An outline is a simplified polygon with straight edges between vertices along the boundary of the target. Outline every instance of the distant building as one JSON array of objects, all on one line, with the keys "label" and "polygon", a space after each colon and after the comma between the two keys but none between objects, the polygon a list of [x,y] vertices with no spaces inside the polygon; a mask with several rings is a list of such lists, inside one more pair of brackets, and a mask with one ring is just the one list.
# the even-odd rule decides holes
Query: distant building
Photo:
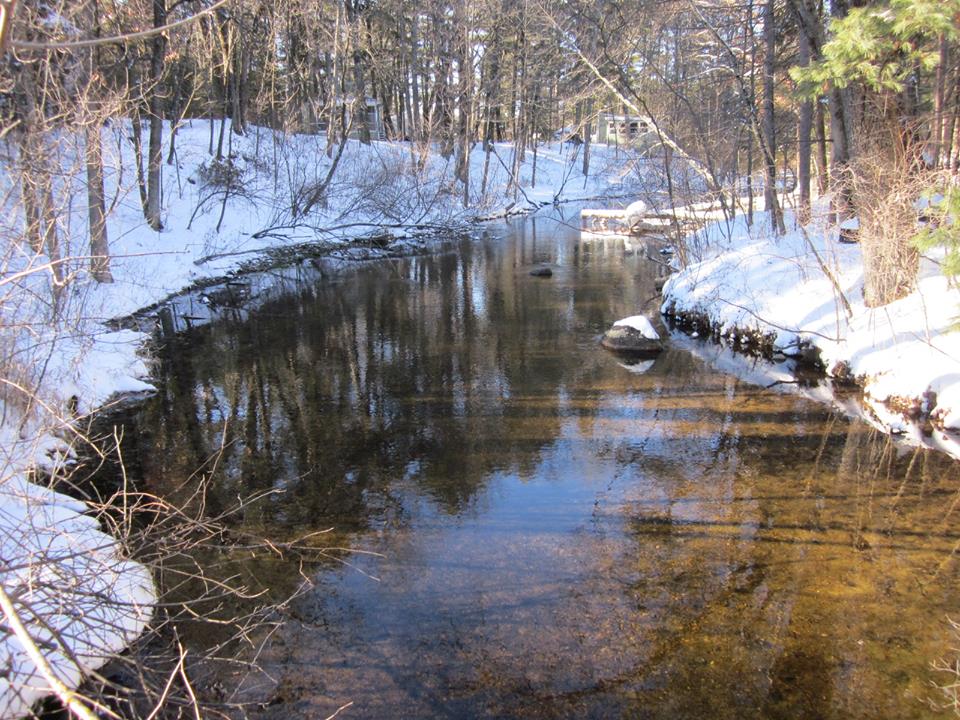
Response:
[{"label": "distant building", "polygon": [[[383,119],[382,105],[380,101],[373,98],[367,97],[365,105],[366,109],[366,122],[369,129],[371,140],[382,140],[386,139],[386,134]],[[354,126],[351,131],[351,137],[358,137],[359,133],[359,122],[354,121]]]},{"label": "distant building", "polygon": [[[378,99],[367,97],[365,105],[366,118],[371,140],[386,140],[386,134],[381,103]],[[328,128],[327,118],[322,118],[312,123],[306,112],[304,120],[307,127],[313,126],[319,132],[326,132]],[[350,131],[350,138],[360,138],[360,124],[359,119],[354,119]],[[352,99],[348,99],[345,121],[348,125],[351,125],[350,113],[353,106]],[[343,100],[338,100],[335,112],[339,113],[344,106]]]},{"label": "distant building", "polygon": [[598,114],[596,123],[591,129],[591,142],[612,145],[627,145],[644,144],[650,141],[648,137],[654,130],[649,118],[633,115],[620,115],[604,112]]}]

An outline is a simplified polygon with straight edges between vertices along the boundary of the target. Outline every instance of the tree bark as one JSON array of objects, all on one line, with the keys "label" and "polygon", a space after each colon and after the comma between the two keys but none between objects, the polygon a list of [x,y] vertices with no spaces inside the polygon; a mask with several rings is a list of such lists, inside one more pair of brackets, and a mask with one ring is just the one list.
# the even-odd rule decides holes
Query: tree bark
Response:
[{"label": "tree bark", "polygon": [[591,141],[591,131],[594,120],[593,115],[593,99],[591,98],[585,102],[583,133],[583,153],[582,170],[585,184],[589,174]]},{"label": "tree bark", "polygon": [[412,118],[411,139],[418,141],[423,139],[422,101],[420,92],[419,81],[420,63],[418,49],[418,27],[419,19],[416,12],[410,20],[410,61],[409,74],[411,90],[412,112]]},{"label": "tree bark", "polygon": [[[155,230],[162,230],[161,213],[162,147],[163,117],[163,95],[162,91],[163,67],[166,48],[166,40],[163,33],[159,33],[153,37],[151,44],[151,81],[149,105],[150,126],[149,133],[146,210],[145,215],[148,224]],[[153,14],[153,24],[155,28],[162,27],[166,22],[166,0],[152,0]]]},{"label": "tree bark", "polygon": [[[801,223],[805,223],[810,219],[811,205],[811,166],[812,144],[811,140],[814,108],[812,100],[805,100],[800,103],[798,123],[798,158],[799,214]],[[811,49],[809,39],[805,33],[800,31],[798,41],[798,59],[800,67],[807,67],[811,60]]]},{"label": "tree bark", "polygon": [[942,33],[939,39],[939,61],[936,71],[934,105],[934,125],[932,133],[933,145],[932,149],[933,163],[936,168],[943,165],[943,150],[946,143],[944,138],[945,122],[946,79],[949,50],[947,39]]},{"label": "tree bark", "polygon": [[367,115],[367,98],[363,57],[363,50],[359,43],[362,24],[359,15],[359,8],[355,0],[346,0],[347,17],[350,21],[351,27],[350,37],[353,45],[352,52],[354,90],[353,117],[351,123],[358,125],[359,138],[362,143],[369,145],[371,141],[371,135]]},{"label": "tree bark", "polygon": [[783,234],[785,230],[776,192],[776,133],[774,95],[774,76],[776,41],[776,30],[774,10],[774,0],[768,0],[764,6],[763,21],[764,51],[763,82],[763,133],[765,140],[764,160],[766,177],[764,187],[765,208],[770,216],[772,231],[776,234]]},{"label": "tree bark", "polygon": [[460,96],[459,101],[461,146],[460,157],[460,178],[463,185],[463,207],[468,208],[470,204],[470,157],[472,142],[473,110],[473,69],[469,22],[464,22],[462,30],[462,41],[463,45],[460,63]]},{"label": "tree bark", "polygon": [[91,276],[98,282],[105,283],[114,282],[110,267],[110,258],[106,220],[103,170],[101,129],[99,115],[89,119],[85,131],[85,159],[87,182],[89,238],[91,260],[90,264]]},{"label": "tree bark", "polygon": [[0,0],[0,56],[2,56],[6,51],[11,29],[16,11],[17,4],[17,0]]},{"label": "tree bark", "polygon": [[[85,117],[80,119],[84,124],[85,148],[85,166],[87,182],[88,220],[91,277],[98,282],[107,283],[114,281],[110,269],[110,259],[106,219],[101,123],[103,119],[101,104],[102,82],[99,74],[100,52],[97,46],[85,52],[86,72]],[[92,18],[95,34],[99,37],[99,3],[95,0],[92,4]]]}]

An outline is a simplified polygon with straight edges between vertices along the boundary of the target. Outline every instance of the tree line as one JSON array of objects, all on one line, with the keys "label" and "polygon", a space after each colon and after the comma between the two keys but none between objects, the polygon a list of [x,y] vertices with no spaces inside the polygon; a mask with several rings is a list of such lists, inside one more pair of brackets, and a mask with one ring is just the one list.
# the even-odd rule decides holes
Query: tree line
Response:
[{"label": "tree line", "polygon": [[[229,133],[245,134],[254,124],[285,132],[325,132],[328,155],[337,160],[348,137],[401,141],[454,159],[466,204],[472,182],[485,187],[486,177],[470,178],[469,152],[479,144],[489,152],[494,141],[514,142],[513,170],[546,140],[580,141],[583,173],[589,172],[591,135],[601,112],[650,118],[667,162],[677,149],[700,161],[708,187],[724,200],[730,188],[763,192],[774,232],[784,231],[777,187],[786,174],[797,177],[799,216],[808,217],[813,196],[830,192],[839,218],[880,209],[885,199],[877,189],[893,179],[960,166],[960,76],[956,43],[960,0],[603,0],[282,0],[270,3],[253,0],[85,0],[58,4],[37,0],[1,0],[0,130],[16,168],[25,241],[51,259],[56,279],[61,250],[52,187],[51,134],[65,130],[82,134],[92,275],[100,281],[110,277],[100,128],[112,119],[130,119],[136,181],[145,221],[160,229],[163,164],[175,158],[177,125],[187,117],[210,120],[210,154],[219,159],[228,155]],[[871,288],[877,304],[897,295],[904,281],[895,267],[916,265],[912,248],[886,239],[881,249],[890,286]],[[298,211],[308,213],[317,199],[307,197]],[[876,212],[876,230],[891,224]]]}]

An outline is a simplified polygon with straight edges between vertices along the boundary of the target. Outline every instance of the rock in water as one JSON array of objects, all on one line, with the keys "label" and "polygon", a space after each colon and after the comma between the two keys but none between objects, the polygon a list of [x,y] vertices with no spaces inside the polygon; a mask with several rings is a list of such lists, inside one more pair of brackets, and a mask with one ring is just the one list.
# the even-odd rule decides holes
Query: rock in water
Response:
[{"label": "rock in water", "polygon": [[553,273],[552,269],[548,267],[539,267],[541,268],[536,268],[530,271],[529,275],[536,277],[552,277]]},{"label": "rock in water", "polygon": [[633,316],[616,322],[611,329],[606,332],[601,341],[603,347],[613,352],[634,357],[651,357],[661,353],[663,346],[658,334],[648,319],[643,316]]}]

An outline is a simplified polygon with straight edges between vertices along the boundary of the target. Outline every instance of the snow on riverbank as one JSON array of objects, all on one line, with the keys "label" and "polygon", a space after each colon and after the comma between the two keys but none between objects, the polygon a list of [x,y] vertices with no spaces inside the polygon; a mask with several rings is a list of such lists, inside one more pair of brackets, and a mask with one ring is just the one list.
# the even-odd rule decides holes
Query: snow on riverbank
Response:
[{"label": "snow on riverbank", "polygon": [[[115,539],[101,530],[97,519],[86,514],[90,509],[83,503],[28,481],[23,474],[7,475],[0,487],[0,550],[3,558],[2,585],[29,637],[40,650],[54,675],[68,687],[76,687],[86,673],[101,666],[114,653],[122,650],[143,631],[151,617],[156,597],[152,577],[146,567],[121,557]],[[4,671],[0,676],[0,718],[16,718],[27,714],[33,703],[51,692],[47,679],[34,662],[19,638],[10,631],[11,623],[6,618],[0,648]],[[16,448],[17,442],[6,433],[3,446]]]},{"label": "snow on riverbank", "polygon": [[[130,331],[108,332],[103,322],[135,312],[196,283],[223,277],[270,251],[310,243],[336,248],[368,235],[401,237],[461,228],[478,219],[507,216],[554,202],[638,192],[647,184],[656,185],[656,163],[645,163],[609,147],[593,147],[590,176],[581,175],[581,148],[557,142],[526,153],[516,182],[512,182],[512,146],[497,143],[488,155],[479,144],[470,155],[470,204],[465,208],[454,159],[405,143],[348,141],[338,167],[321,195],[315,192],[332,167],[324,136],[290,136],[255,128],[244,138],[228,133],[224,159],[217,161],[209,154],[210,124],[191,120],[178,129],[173,164],[163,166],[163,228],[157,232],[145,223],[137,190],[129,121],[103,128],[112,284],[98,284],[90,278],[81,137],[50,136],[49,152],[63,171],[54,173],[58,229],[68,284],[60,291],[55,313],[48,259],[16,241],[23,235],[18,181],[12,172],[17,152],[12,143],[0,143],[0,235],[5,238],[0,285],[0,362],[26,393],[8,383],[0,394],[0,545],[4,553],[0,584],[23,610],[27,627],[61,680],[74,687],[83,672],[99,666],[106,655],[125,646],[148,622],[155,593],[148,570],[122,558],[118,543],[103,533],[82,503],[27,482],[32,467],[56,465],[64,456],[64,443],[53,436],[70,436],[69,417],[95,411],[117,393],[149,391],[148,370],[138,353],[146,335]],[[23,715],[34,700],[50,692],[13,634],[0,639],[0,653],[9,661],[0,677],[0,719]],[[27,401],[32,392],[41,402]]]},{"label": "snow on riverbank", "polygon": [[[933,443],[960,455],[956,432],[960,430],[960,332],[949,331],[960,310],[960,291],[950,288],[934,262],[923,260],[917,288],[911,295],[885,307],[871,309],[864,306],[862,264],[859,246],[838,243],[836,229],[824,226],[796,227],[782,238],[770,238],[761,217],[750,229],[742,216],[730,224],[720,223],[707,227],[701,247],[708,248],[704,257],[672,276],[663,289],[662,313],[706,322],[716,332],[734,341],[765,337],[779,353],[800,356],[815,348],[830,375],[855,377],[862,386],[874,422],[891,432],[911,434],[917,442],[927,442],[918,425],[909,421],[929,419],[935,427]],[[849,317],[842,298],[850,304]]]},{"label": "snow on riverbank", "polygon": [[[76,687],[85,675],[131,643],[148,626],[157,597],[149,569],[126,558],[118,540],[105,532],[87,504],[28,480],[35,468],[55,476],[67,473],[72,453],[67,441],[72,432],[57,416],[65,399],[83,397],[85,405],[97,407],[118,391],[146,391],[152,387],[136,377],[146,375],[146,365],[134,355],[141,336],[132,332],[106,333],[90,338],[64,333],[55,340],[51,332],[37,331],[36,338],[45,348],[43,381],[39,384],[41,408],[36,417],[16,416],[12,408],[1,407],[8,421],[0,426],[0,580],[29,636],[40,650],[52,673],[69,688]],[[35,664],[21,640],[11,630],[9,619],[4,618],[0,650],[4,668],[0,676],[0,719],[26,716],[32,704],[52,691],[45,673]],[[25,422],[19,428],[14,419]]]}]

